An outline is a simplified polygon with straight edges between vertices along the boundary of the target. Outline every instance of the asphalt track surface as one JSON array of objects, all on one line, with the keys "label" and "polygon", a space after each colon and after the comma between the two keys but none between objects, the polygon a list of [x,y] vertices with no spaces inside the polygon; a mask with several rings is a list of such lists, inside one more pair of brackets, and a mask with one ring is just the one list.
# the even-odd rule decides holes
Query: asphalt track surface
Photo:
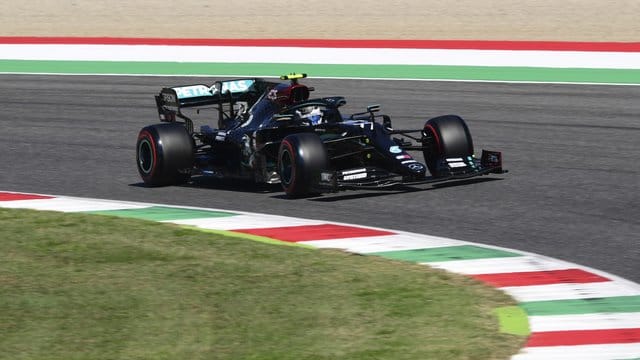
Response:
[{"label": "asphalt track surface", "polygon": [[359,111],[369,104],[381,103],[384,111],[392,116],[395,128],[421,128],[426,119],[443,114],[457,113],[467,120],[478,152],[482,148],[502,150],[509,173],[438,186],[426,185],[390,191],[349,191],[307,199],[286,199],[278,186],[255,186],[250,183],[199,180],[185,186],[152,188],[142,186],[135,166],[135,142],[139,129],[157,120],[153,96],[162,86],[213,82],[206,78],[11,75],[0,75],[0,190],[18,191],[220,208],[336,221],[410,231],[496,245],[543,254],[593,267],[640,282],[640,86],[615,86],[350,80],[308,80],[307,84],[315,86],[317,96],[343,95],[347,97],[346,113]]}]

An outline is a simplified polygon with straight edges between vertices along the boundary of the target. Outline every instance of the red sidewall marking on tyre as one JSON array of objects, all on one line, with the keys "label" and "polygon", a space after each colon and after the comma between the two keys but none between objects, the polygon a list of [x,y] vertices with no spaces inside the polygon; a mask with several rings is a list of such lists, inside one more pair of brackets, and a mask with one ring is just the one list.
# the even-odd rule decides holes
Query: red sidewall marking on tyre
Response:
[{"label": "red sidewall marking on tyre", "polygon": [[432,133],[435,139],[437,148],[440,153],[442,153],[443,152],[438,134],[435,129],[434,127],[429,124],[428,124],[423,128],[428,129],[432,132]]},{"label": "red sidewall marking on tyre", "polygon": [[[145,130],[140,132],[138,137],[138,141],[142,140],[146,140],[149,144],[151,149],[152,157],[152,162],[149,173],[145,173],[144,177],[152,177],[156,171],[157,159],[157,154],[155,141],[149,132]],[[138,157],[140,156],[138,148]]]}]

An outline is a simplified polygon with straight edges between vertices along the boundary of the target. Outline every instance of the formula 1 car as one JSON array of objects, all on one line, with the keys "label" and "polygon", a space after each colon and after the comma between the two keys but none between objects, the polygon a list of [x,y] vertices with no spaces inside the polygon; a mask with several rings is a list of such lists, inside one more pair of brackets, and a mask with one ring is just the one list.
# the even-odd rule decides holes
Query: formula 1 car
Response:
[{"label": "formula 1 car", "polygon": [[[378,114],[380,105],[369,105],[364,112],[344,116],[339,108],[347,103],[343,97],[337,96],[310,99],[312,88],[298,82],[307,74],[291,74],[280,77],[287,82],[271,82],[256,78],[219,81],[210,86],[201,84],[163,88],[155,98],[161,123],[144,127],[139,133],[137,141],[137,166],[144,183],[151,186],[158,186],[185,183],[194,175],[228,178],[251,179],[259,183],[280,183],[288,196],[297,197],[355,188],[376,189],[468,178],[491,173],[503,174],[501,152],[483,150],[480,158],[475,158],[472,138],[467,126],[460,116],[446,115],[430,119],[417,130],[393,130],[390,116]],[[193,118],[184,113],[190,108],[198,112],[211,108],[217,111],[218,119],[216,129],[204,124],[195,130]],[[422,151],[424,163],[418,161],[407,151]]]}]

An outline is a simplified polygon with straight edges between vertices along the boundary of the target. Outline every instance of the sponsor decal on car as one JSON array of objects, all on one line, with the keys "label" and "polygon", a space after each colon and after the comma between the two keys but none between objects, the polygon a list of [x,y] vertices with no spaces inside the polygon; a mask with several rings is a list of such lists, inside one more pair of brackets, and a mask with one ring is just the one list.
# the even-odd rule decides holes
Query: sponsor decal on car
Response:
[{"label": "sponsor decal on car", "polygon": [[466,167],[467,165],[462,158],[447,158],[446,160],[448,164],[451,168],[455,168]]},{"label": "sponsor decal on car", "polygon": [[367,176],[367,172],[366,168],[359,168],[361,169],[346,170],[341,172],[342,177],[343,175],[343,180],[348,181],[348,180],[352,180],[366,178]]},{"label": "sponsor decal on car", "polygon": [[408,165],[409,168],[414,171],[420,171],[424,169],[424,166],[421,164],[417,162],[416,162]]},{"label": "sponsor decal on car", "polygon": [[343,176],[345,181],[359,179],[365,178],[367,177],[367,173],[365,172],[366,173],[362,173],[350,175]]},{"label": "sponsor decal on car", "polygon": [[184,99],[207,96],[213,96],[220,92],[223,94],[228,92],[233,93],[240,93],[248,91],[251,86],[256,82],[252,79],[243,79],[239,80],[226,81],[212,85],[211,87],[204,85],[195,85],[171,88],[176,92],[178,99]]},{"label": "sponsor decal on car", "polygon": [[[222,82],[219,86],[221,87],[220,91],[223,93],[229,92],[234,93],[240,93],[248,91],[250,87],[254,84],[255,81],[251,79],[244,79],[242,80],[235,80]],[[217,86],[214,85],[211,89],[212,94],[216,94],[219,90]]]},{"label": "sponsor decal on car", "polygon": [[207,96],[211,96],[213,95],[209,87],[202,85],[193,85],[191,86],[181,87],[177,87],[173,88],[177,95],[178,99],[184,99],[198,97]]},{"label": "sponsor decal on car", "polygon": [[399,146],[395,145],[397,146],[391,146],[389,149],[390,152],[396,154],[398,154],[402,152],[402,150]]},{"label": "sponsor decal on car", "polygon": [[361,169],[348,170],[342,171],[342,173],[343,175],[347,175],[357,173],[366,172],[366,168],[359,168]]}]

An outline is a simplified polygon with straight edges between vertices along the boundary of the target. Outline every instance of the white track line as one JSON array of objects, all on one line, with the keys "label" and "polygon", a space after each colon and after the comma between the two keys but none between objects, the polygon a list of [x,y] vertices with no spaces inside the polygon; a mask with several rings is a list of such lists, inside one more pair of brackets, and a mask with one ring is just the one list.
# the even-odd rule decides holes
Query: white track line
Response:
[{"label": "white track line", "polygon": [[531,332],[563,331],[572,330],[620,329],[627,328],[640,328],[640,313],[593,313],[591,314],[567,315],[537,316],[533,316],[529,317],[529,321]]},{"label": "white track line", "polygon": [[166,221],[171,223],[194,226],[205,229],[228,230],[235,230],[255,228],[268,228],[293,226],[316,225],[324,224],[327,222],[312,220],[302,219],[273,215],[245,214],[229,217],[212,218],[179,220],[172,220]]},{"label": "white track line", "polygon": [[433,262],[426,263],[432,267],[449,271],[468,275],[517,272],[544,271],[567,269],[576,267],[575,265],[567,262],[534,256],[524,256],[520,257],[493,258],[489,259],[465,260]]},{"label": "white track line", "polygon": [[0,44],[0,58],[18,60],[88,61],[181,62],[238,63],[330,64],[351,65],[418,65],[516,67],[573,68],[636,69],[640,68],[640,53],[632,52],[595,52],[524,50],[422,49],[324,48],[268,47],[140,45],[90,45],[68,44]]},{"label": "white track line", "polygon": [[51,199],[44,199],[24,200],[8,201],[2,202],[1,206],[7,208],[19,208],[39,210],[50,211],[73,212],[111,210],[132,209],[143,208],[148,206],[137,204],[130,204],[105,200],[96,201],[96,200],[77,198],[65,198],[58,197]]},{"label": "white track line", "polygon": [[426,236],[417,236],[413,234],[400,233],[394,235],[341,239],[313,241],[304,241],[299,243],[320,248],[328,248],[341,249],[350,252],[364,254],[388,251],[411,250],[451,246],[465,245],[466,243],[461,241],[445,238]]},{"label": "white track line", "polygon": [[510,360],[609,360],[638,359],[640,356],[640,343],[632,343],[628,344],[613,344],[591,345],[569,346],[535,347],[529,347],[522,349],[520,353],[513,356]]},{"label": "white track line", "polygon": [[521,302],[559,300],[597,298],[620,296],[633,296],[640,295],[640,289],[628,287],[625,283],[614,281],[609,281],[607,282],[588,283],[576,284],[563,284],[541,285],[528,286],[506,287],[499,288]]}]

